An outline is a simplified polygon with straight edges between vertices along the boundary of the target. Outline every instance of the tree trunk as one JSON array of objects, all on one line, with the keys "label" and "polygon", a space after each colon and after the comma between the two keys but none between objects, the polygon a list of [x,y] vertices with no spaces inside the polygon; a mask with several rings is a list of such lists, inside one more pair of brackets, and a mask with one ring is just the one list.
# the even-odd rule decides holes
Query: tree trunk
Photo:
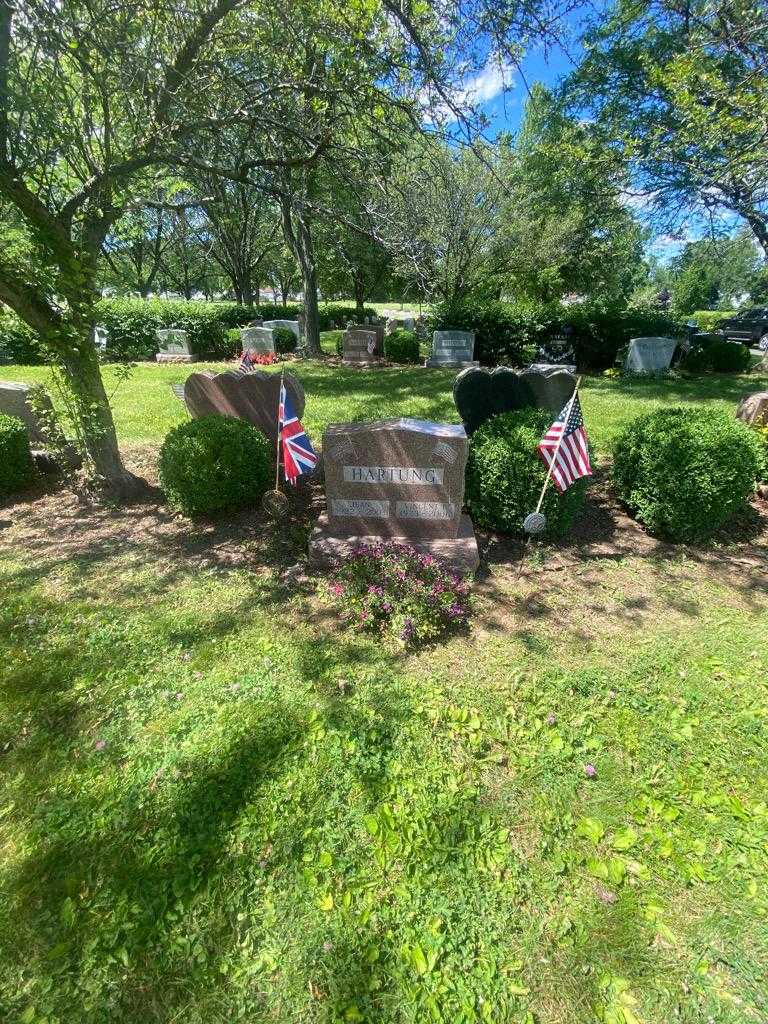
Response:
[{"label": "tree trunk", "polygon": [[361,275],[354,275],[354,287],[356,307],[356,314],[358,322],[362,323],[365,313],[365,295],[364,284]]},{"label": "tree trunk", "polygon": [[69,390],[70,410],[78,435],[78,440],[85,456],[100,484],[116,497],[122,499],[133,497],[145,490],[146,483],[125,469],[121,459],[111,410],[101,375],[97,352],[91,340],[90,326],[80,330],[80,340],[74,344],[69,336],[64,344],[55,345],[58,354],[57,360]]},{"label": "tree trunk", "polygon": [[282,305],[284,309],[288,306],[287,305],[289,294],[289,284],[281,284],[281,293]]},{"label": "tree trunk", "polygon": [[301,270],[304,295],[305,329],[304,346],[307,353],[317,358],[324,358],[320,342],[317,270],[315,260],[310,226],[303,211],[294,209],[288,196],[283,195],[281,199],[281,208],[284,234],[288,245],[298,262]]}]

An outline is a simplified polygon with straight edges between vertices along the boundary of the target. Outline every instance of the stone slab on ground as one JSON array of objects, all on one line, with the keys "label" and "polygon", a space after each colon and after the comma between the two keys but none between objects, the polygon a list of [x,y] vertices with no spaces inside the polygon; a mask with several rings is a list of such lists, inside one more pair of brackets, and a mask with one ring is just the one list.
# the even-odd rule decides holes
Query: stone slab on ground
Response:
[{"label": "stone slab on ground", "polygon": [[198,359],[197,355],[187,354],[158,353],[156,356],[156,362],[162,364],[187,364],[196,362]]},{"label": "stone slab on ground", "polygon": [[[459,519],[458,530],[456,537],[407,537],[389,536],[386,540],[406,544],[425,554],[430,554],[439,559],[455,571],[464,574],[474,572],[479,564],[479,552],[472,522],[469,516],[462,514]],[[319,567],[327,567],[351,554],[354,549],[363,544],[375,545],[385,539],[377,535],[338,535],[327,514],[321,514],[310,536],[309,545],[309,564]]]}]

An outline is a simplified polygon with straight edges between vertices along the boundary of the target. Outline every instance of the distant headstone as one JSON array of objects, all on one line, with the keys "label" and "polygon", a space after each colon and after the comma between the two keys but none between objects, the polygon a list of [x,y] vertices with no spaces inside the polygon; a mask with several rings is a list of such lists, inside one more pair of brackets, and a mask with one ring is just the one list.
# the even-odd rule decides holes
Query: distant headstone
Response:
[{"label": "distant headstone", "polygon": [[537,407],[546,408],[556,414],[560,412],[571,398],[576,384],[575,374],[567,369],[560,367],[535,364],[520,373],[520,379],[528,385],[534,393]]},{"label": "distant headstone", "polygon": [[399,326],[398,321],[390,317],[386,322],[385,327],[385,335],[388,336],[392,334],[397,330]]},{"label": "distant headstone", "polygon": [[266,354],[275,352],[274,336],[273,330],[265,326],[255,326],[241,329],[240,333],[242,349],[243,352],[248,351],[258,354]]},{"label": "distant headstone", "polygon": [[665,337],[640,337],[631,339],[624,363],[624,372],[640,374],[657,374],[666,372],[670,367],[677,344],[676,339]]},{"label": "distant headstone", "polygon": [[404,418],[363,423],[348,423],[328,426],[323,437],[327,514],[321,517],[310,539],[310,561],[322,564],[341,558],[360,543],[373,543],[382,539],[395,539],[435,554],[461,570],[473,570],[478,564],[477,546],[470,518],[462,513],[468,441],[464,427]]},{"label": "distant headstone", "polygon": [[539,344],[536,359],[536,364],[566,368],[574,373],[576,360],[570,329],[552,334]]},{"label": "distant headstone", "polygon": [[[17,417],[25,423],[31,443],[45,443],[47,439],[45,428],[30,402],[30,394],[33,389],[30,385],[9,381],[0,381],[0,414]],[[48,397],[41,394],[38,401],[51,411],[51,404]]]},{"label": "distant headstone", "polygon": [[371,364],[379,361],[378,346],[378,339],[374,329],[353,327],[347,329],[342,338],[342,358],[344,362],[363,364]]},{"label": "distant headstone", "polygon": [[768,391],[764,391],[750,394],[744,397],[739,404],[736,413],[736,418],[751,426],[753,425],[768,426]]},{"label": "distant headstone", "polygon": [[160,363],[176,363],[181,362],[185,363],[197,361],[198,356],[191,351],[187,331],[179,329],[165,329],[156,331],[159,344],[159,350],[155,360]]},{"label": "distant headstone", "polygon": [[374,355],[383,358],[384,350],[385,327],[383,324],[365,323],[363,324],[349,324],[347,328],[348,331],[362,330],[375,333],[376,337],[376,347]]},{"label": "distant headstone", "polygon": [[466,367],[479,366],[478,362],[473,358],[474,352],[475,336],[474,332],[460,331],[433,331],[432,351],[430,356],[425,362],[426,367]]},{"label": "distant headstone", "polygon": [[94,345],[99,352],[104,353],[106,350],[108,339],[108,333],[105,327],[97,325],[93,327],[92,337]]},{"label": "distant headstone", "polygon": [[263,317],[256,317],[248,322],[247,327],[260,327],[264,325],[264,321]]},{"label": "distant headstone", "polygon": [[494,415],[536,405],[536,397],[530,386],[514,369],[507,367],[499,367],[491,371],[484,368],[470,367],[459,373],[455,380],[453,389],[454,401],[467,433],[471,435],[485,422]]},{"label": "distant headstone", "polygon": [[[193,419],[212,414],[220,414],[245,420],[253,424],[265,434],[272,443],[276,443],[278,406],[280,387],[280,375],[260,371],[245,373],[238,371],[230,371],[222,373],[197,372],[190,375],[185,382],[183,398]],[[296,377],[286,371],[283,375],[286,388],[298,417],[302,416],[305,405],[304,390]]]},{"label": "distant headstone", "polygon": [[264,321],[263,326],[264,328],[273,329],[280,328],[290,330],[295,334],[297,340],[301,340],[301,332],[299,322],[285,319]]}]

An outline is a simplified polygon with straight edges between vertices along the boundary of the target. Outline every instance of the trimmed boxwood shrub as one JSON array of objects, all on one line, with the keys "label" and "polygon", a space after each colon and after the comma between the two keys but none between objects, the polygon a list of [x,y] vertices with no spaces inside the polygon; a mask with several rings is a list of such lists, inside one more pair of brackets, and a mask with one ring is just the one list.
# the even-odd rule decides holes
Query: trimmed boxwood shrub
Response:
[{"label": "trimmed boxwood shrub", "polygon": [[[475,521],[481,525],[512,534],[523,534],[522,524],[527,515],[534,511],[546,476],[546,467],[536,448],[553,419],[552,412],[539,408],[527,408],[492,417],[471,436],[466,478],[466,503]],[[547,519],[547,533],[551,536],[560,536],[567,532],[584,503],[587,481],[583,479],[573,484],[563,495],[559,495],[553,486],[548,487],[542,509]]]},{"label": "trimmed boxwood shrub", "polygon": [[9,495],[20,491],[31,485],[36,478],[36,468],[31,455],[28,431],[22,420],[16,417],[0,414],[0,495]]},{"label": "trimmed boxwood shrub", "polygon": [[273,448],[264,434],[251,424],[239,419],[218,415],[210,415],[186,422],[172,429],[165,438],[160,455],[159,466],[160,482],[171,507],[191,516],[233,510],[255,504],[269,488],[273,470]]},{"label": "trimmed boxwood shrub", "polygon": [[747,372],[752,366],[752,357],[748,348],[740,342],[728,341],[715,335],[698,335],[694,337],[694,345],[682,363],[682,368],[689,372],[703,372],[709,370],[721,373]]},{"label": "trimmed boxwood shrub", "polygon": [[298,343],[298,340],[294,332],[288,328],[278,327],[274,329],[273,335],[276,353],[285,354],[295,351]]},{"label": "trimmed boxwood shrub", "polygon": [[397,363],[418,363],[420,358],[419,341],[416,332],[404,329],[397,329],[391,334],[384,337],[384,354],[387,359]]},{"label": "trimmed boxwood shrub", "polygon": [[667,313],[642,307],[604,307],[589,303],[571,305],[472,301],[452,306],[436,306],[431,318],[432,329],[476,330],[475,358],[485,365],[522,365],[533,360],[538,345],[553,334],[568,331],[580,367],[606,369],[614,364],[618,352],[634,336],[682,336],[686,332],[681,320]]},{"label": "trimmed boxwood shrub", "polygon": [[759,472],[761,455],[758,440],[749,428],[725,412],[686,408],[661,409],[638,418],[627,426],[616,442],[614,449],[613,480],[619,496],[638,519],[651,531],[674,541],[698,541],[710,535],[746,506]]}]

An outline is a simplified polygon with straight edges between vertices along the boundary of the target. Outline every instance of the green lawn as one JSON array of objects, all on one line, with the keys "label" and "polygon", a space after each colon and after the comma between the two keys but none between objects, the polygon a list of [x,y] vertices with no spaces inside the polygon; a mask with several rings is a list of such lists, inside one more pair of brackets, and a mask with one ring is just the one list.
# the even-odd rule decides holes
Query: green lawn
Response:
[{"label": "green lawn", "polygon": [[[768,804],[768,592],[765,542],[711,550],[584,552],[540,549],[525,572],[492,556],[479,576],[472,631],[411,655],[341,630],[308,581],[283,572],[305,551],[307,521],[267,527],[254,515],[214,526],[176,521],[160,505],[110,510],[55,496],[0,507],[0,1017],[26,1024],[230,1024],[493,1022],[497,1024],[758,1024],[768,1018]],[[448,373],[417,369],[362,372],[297,364],[307,392],[307,423],[316,433],[333,421],[393,414],[455,419]],[[583,401],[589,429],[604,451],[620,425],[649,407],[671,401],[725,405],[768,381],[739,377],[650,382],[585,379]],[[184,411],[167,386],[188,370],[143,365],[115,401],[122,441],[156,443]],[[42,370],[3,367],[1,376],[40,380]]]},{"label": "green lawn", "polygon": [[[319,435],[328,423],[404,415],[429,419],[459,422],[451,391],[455,370],[427,370],[420,366],[368,371],[307,361],[285,365],[302,380],[307,397],[305,424],[310,432]],[[584,377],[581,396],[588,429],[599,449],[606,450],[619,430],[636,415],[665,404],[706,404],[732,410],[742,395],[768,387],[768,376],[748,375],[709,376],[705,377],[660,379]],[[159,441],[171,427],[185,418],[184,406],[172,395],[170,384],[184,382],[190,371],[189,366],[144,364],[138,366],[129,382],[119,387],[114,399],[114,412],[120,438],[124,442]],[[31,382],[44,381],[49,373],[45,367],[0,366],[0,377]],[[103,368],[108,393],[115,388],[115,367],[108,365]],[[198,364],[195,368],[223,371],[228,364]]]}]

